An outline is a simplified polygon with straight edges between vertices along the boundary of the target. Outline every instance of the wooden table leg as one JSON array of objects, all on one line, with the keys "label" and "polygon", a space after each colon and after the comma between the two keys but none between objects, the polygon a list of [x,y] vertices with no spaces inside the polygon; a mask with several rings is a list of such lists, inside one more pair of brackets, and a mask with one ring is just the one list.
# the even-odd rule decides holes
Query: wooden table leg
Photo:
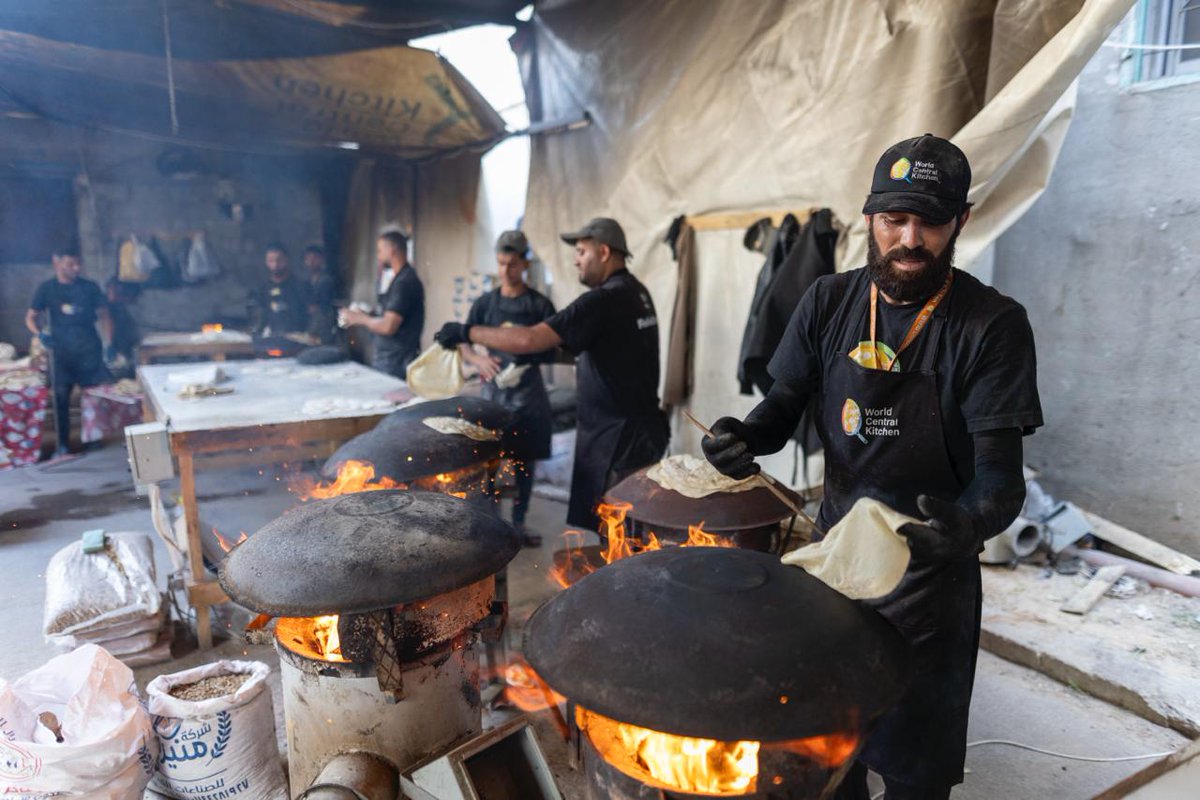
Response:
[{"label": "wooden table leg", "polygon": [[[206,579],[200,535],[200,524],[196,497],[195,476],[193,454],[189,451],[182,451],[177,454],[180,476],[182,501],[184,508],[189,566],[192,583],[203,583]],[[196,628],[200,649],[212,649],[213,643],[209,607],[206,603],[193,601],[196,618]]]}]

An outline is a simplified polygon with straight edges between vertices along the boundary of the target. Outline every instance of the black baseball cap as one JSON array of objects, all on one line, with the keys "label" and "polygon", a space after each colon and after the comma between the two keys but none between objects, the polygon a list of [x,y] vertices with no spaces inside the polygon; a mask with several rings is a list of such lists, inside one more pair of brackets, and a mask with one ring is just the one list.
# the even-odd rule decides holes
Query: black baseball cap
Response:
[{"label": "black baseball cap", "polygon": [[594,218],[577,231],[561,234],[562,241],[571,245],[582,239],[591,239],[601,244],[607,245],[613,250],[621,253],[627,258],[633,257],[628,249],[624,232],[619,223],[610,218]]},{"label": "black baseball cap", "polygon": [[877,162],[869,195],[863,208],[864,214],[898,211],[913,213],[935,224],[943,224],[953,219],[969,207],[967,197],[971,182],[971,169],[965,154],[948,140],[927,133],[919,137],[908,139],[890,147]]},{"label": "black baseball cap", "polygon": [[496,253],[509,252],[525,257],[529,249],[529,244],[527,238],[524,233],[518,230],[509,230],[501,233],[496,242],[495,247]]}]

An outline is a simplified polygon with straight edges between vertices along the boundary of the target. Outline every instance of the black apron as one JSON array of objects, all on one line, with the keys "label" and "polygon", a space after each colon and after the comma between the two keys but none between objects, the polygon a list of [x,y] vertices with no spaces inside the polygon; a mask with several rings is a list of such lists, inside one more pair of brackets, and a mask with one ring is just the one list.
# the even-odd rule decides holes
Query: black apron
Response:
[{"label": "black apron", "polygon": [[[505,450],[513,459],[526,463],[548,458],[551,452],[552,412],[538,361],[517,358],[495,350],[492,354],[504,366],[514,363],[527,365],[518,385],[505,389],[500,388],[492,381],[483,382],[481,393],[484,399],[498,403],[514,413],[514,424],[506,434],[503,442]],[[507,314],[502,310],[499,290],[494,290],[488,297],[479,324],[496,327],[509,323],[514,325],[531,326],[544,321],[529,314]]]},{"label": "black apron", "polygon": [[[938,345],[927,346],[923,361],[911,371],[894,372],[860,366],[848,354],[860,341],[866,309],[858,325],[847,326],[835,357],[825,370],[821,402],[821,432],[825,450],[825,494],[817,524],[825,531],[843,517],[860,497],[872,497],[910,516],[922,518],[915,502],[920,493],[955,502],[964,488],[954,473],[943,434],[935,365]],[[937,786],[961,782],[966,740],[966,728],[978,648],[981,601],[980,567],[975,557],[946,564],[912,564],[898,588],[887,597],[867,602],[900,630],[912,647],[914,678],[898,706],[882,718],[870,735],[858,759],[879,774],[909,786]],[[932,315],[923,334],[939,342],[945,316]]]},{"label": "black apron", "polygon": [[658,410],[648,416],[625,418],[603,415],[594,420],[584,420],[581,405],[576,430],[575,452],[568,510],[568,524],[589,530],[597,530],[600,522],[595,510],[605,491],[637,470],[655,463],[663,458],[670,438],[669,424],[664,413]]}]

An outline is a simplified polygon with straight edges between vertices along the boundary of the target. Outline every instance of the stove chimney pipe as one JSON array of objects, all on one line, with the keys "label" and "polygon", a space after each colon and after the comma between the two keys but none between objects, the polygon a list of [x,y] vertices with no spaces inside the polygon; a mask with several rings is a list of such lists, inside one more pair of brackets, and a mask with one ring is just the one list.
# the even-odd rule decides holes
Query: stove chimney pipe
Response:
[{"label": "stove chimney pipe", "polygon": [[363,752],[351,752],[336,756],[327,763],[311,786],[298,796],[298,800],[399,800],[399,780],[396,768],[377,756]]}]

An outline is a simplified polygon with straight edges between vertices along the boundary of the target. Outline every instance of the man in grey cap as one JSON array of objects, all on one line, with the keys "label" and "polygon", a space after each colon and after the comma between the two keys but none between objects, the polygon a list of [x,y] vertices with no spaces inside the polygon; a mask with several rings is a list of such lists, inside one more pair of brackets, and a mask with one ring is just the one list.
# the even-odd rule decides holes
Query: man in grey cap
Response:
[{"label": "man in grey cap", "polygon": [[[514,476],[517,492],[512,511],[512,523],[521,532],[525,546],[538,546],[541,541],[540,536],[525,531],[525,521],[531,498],[535,461],[550,457],[552,412],[539,365],[553,360],[553,348],[540,353],[514,354],[499,348],[488,348],[486,353],[477,352],[472,345],[464,343],[458,345],[464,361],[476,368],[483,382],[482,396],[513,412],[514,424],[504,437],[504,450],[514,462]],[[495,246],[499,287],[476,299],[468,313],[467,326],[535,326],[554,315],[555,308],[549,299],[526,284],[524,278],[528,265],[529,244],[523,232],[511,229],[500,234]]]},{"label": "man in grey cap", "polygon": [[577,427],[575,459],[567,521],[570,525],[592,530],[599,528],[596,509],[605,490],[629,474],[662,458],[669,439],[669,428],[657,394],[660,367],[657,316],[649,292],[626,268],[631,256],[621,227],[614,219],[595,218],[579,230],[561,235],[562,240],[575,248],[574,262],[581,282],[591,289],[549,319],[532,326],[493,327],[448,322],[434,338],[447,349],[468,341],[513,354],[537,353],[562,346],[577,356]]}]

